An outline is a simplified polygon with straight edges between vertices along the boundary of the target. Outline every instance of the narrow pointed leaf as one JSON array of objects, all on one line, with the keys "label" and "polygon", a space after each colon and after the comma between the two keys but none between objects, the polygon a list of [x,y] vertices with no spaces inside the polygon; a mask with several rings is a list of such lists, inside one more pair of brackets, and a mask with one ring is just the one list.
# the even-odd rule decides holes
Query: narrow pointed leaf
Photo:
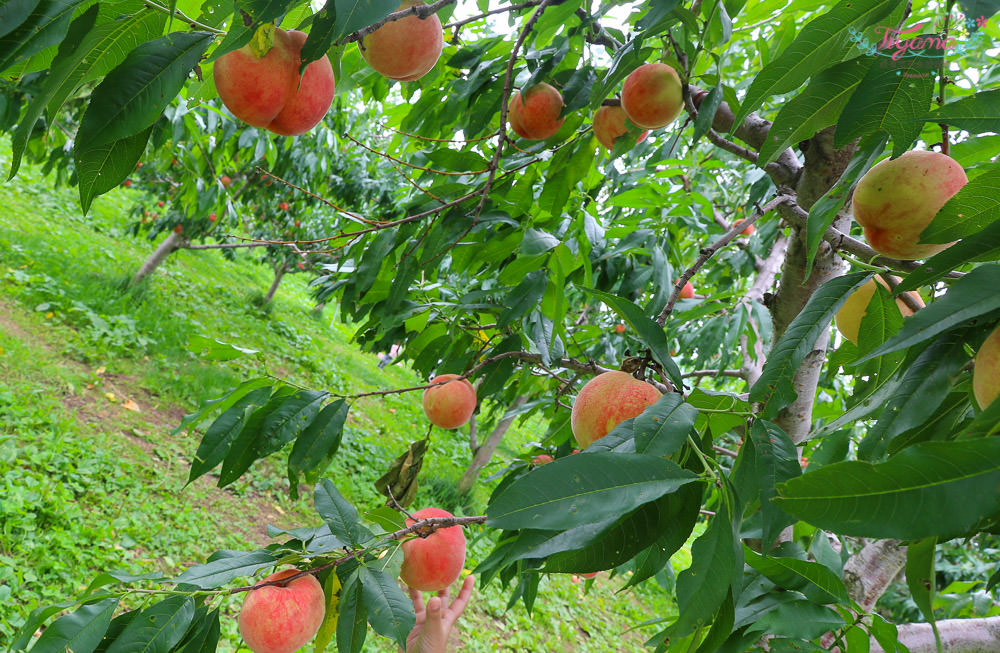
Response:
[{"label": "narrow pointed leaf", "polygon": [[404,594],[395,578],[383,571],[366,567],[360,567],[360,575],[363,591],[363,600],[368,620],[376,632],[393,640],[401,647],[406,647],[406,639],[415,624],[415,618],[412,604],[408,596]]},{"label": "narrow pointed leaf", "polygon": [[237,400],[234,405],[219,416],[205,432],[191,465],[188,481],[189,483],[206,473],[224,460],[232,443],[240,433],[249,415],[267,401],[271,393],[271,386],[266,386],[251,391]]},{"label": "narrow pointed leaf", "polygon": [[905,571],[906,583],[910,590],[911,596],[926,620],[931,624],[937,645],[940,649],[941,644],[940,635],[937,628],[933,607],[936,583],[935,564],[935,550],[937,543],[937,538],[932,537],[911,543],[907,546]]},{"label": "narrow pointed leaf", "polygon": [[762,545],[765,550],[769,549],[773,541],[784,527],[789,525],[794,521],[770,500],[776,495],[775,485],[801,475],[801,468],[796,447],[788,435],[777,425],[763,420],[756,420],[751,427],[750,436],[753,441],[762,517]]},{"label": "narrow pointed leaf", "polygon": [[520,318],[537,305],[543,297],[548,278],[544,271],[536,271],[528,274],[509,294],[504,303],[505,308],[500,314],[497,320],[497,327],[501,328]]},{"label": "narrow pointed leaf", "polygon": [[79,181],[80,202],[84,213],[88,212],[94,198],[116,187],[134,171],[136,163],[144,152],[152,130],[152,125],[139,133],[114,141],[96,146],[78,141],[74,148],[74,158]]},{"label": "narrow pointed leaf", "polygon": [[145,609],[129,622],[123,631],[107,649],[107,653],[167,653],[184,635],[194,616],[194,599],[189,596],[174,595]]},{"label": "narrow pointed leaf", "polygon": [[119,601],[117,597],[82,606],[72,613],[59,618],[45,629],[31,650],[34,653],[60,653],[64,651],[73,651],[77,653],[86,653],[95,649],[102,639],[107,630]]},{"label": "narrow pointed leaf", "polygon": [[850,461],[828,465],[778,486],[776,502],[787,512],[818,527],[851,536],[914,539],[937,536],[945,540],[964,534],[979,522],[996,514],[1000,504],[1000,438],[983,438],[969,441],[920,443],[906,449],[884,463],[874,464],[858,461]]},{"label": "narrow pointed leaf", "polygon": [[210,589],[222,586],[236,578],[252,576],[260,570],[276,563],[279,558],[269,551],[260,550],[251,552],[229,551],[220,551],[213,555],[214,560],[194,566],[186,570],[173,581],[178,584],[183,583],[206,589]]},{"label": "narrow pointed leaf", "polygon": [[912,290],[922,286],[931,284],[943,278],[951,271],[968,263],[979,261],[994,261],[1000,259],[1000,219],[993,222],[980,232],[971,235],[930,258],[907,276],[898,287],[899,291]]},{"label": "narrow pointed leaf", "polygon": [[367,633],[367,617],[363,597],[363,590],[358,571],[353,571],[347,579],[341,579],[343,586],[340,599],[340,613],[337,624],[337,650],[341,653],[360,653],[363,648]]},{"label": "narrow pointed leaf", "polygon": [[514,482],[493,499],[487,510],[488,524],[502,529],[542,528],[549,530],[566,529],[624,513],[698,479],[696,475],[663,458],[639,454],[599,453],[566,457],[537,468]]},{"label": "narrow pointed leaf", "polygon": [[769,579],[785,589],[800,590],[805,586],[810,585],[820,592],[819,596],[823,602],[851,602],[842,579],[820,563],[786,557],[770,556],[764,557],[744,545],[744,553],[747,564],[759,571]]},{"label": "narrow pointed leaf", "polygon": [[1000,89],[980,92],[953,102],[948,103],[926,116],[926,121],[945,124],[965,130],[973,134],[988,132],[1000,133]]},{"label": "narrow pointed leaf", "polygon": [[354,546],[360,544],[362,539],[371,535],[367,530],[359,524],[359,517],[356,508],[343,497],[329,479],[322,479],[316,486],[314,493],[314,499],[316,510],[328,525],[332,534],[342,540],[350,543]]},{"label": "narrow pointed leaf", "polygon": [[1000,308],[1000,293],[995,292],[1000,286],[1000,265],[985,265],[977,268],[954,283],[946,294],[905,320],[900,331],[881,345],[855,362],[860,363],[888,353],[901,350],[928,340],[941,333]]},{"label": "narrow pointed leaf", "polygon": [[39,0],[9,0],[0,6],[0,37],[5,36],[27,20],[39,3]]},{"label": "narrow pointed leaf", "polygon": [[[7,31],[0,39],[0,72],[3,72],[15,64],[49,47],[57,44],[65,37],[75,10],[84,0],[42,0],[35,5],[25,20],[11,30]],[[2,19],[7,11],[11,11],[11,18],[16,18],[23,13],[24,5],[16,2],[9,10],[4,2],[0,15]],[[0,32],[11,26],[6,23],[0,23]]]},{"label": "narrow pointed leaf", "polygon": [[758,380],[751,389],[749,395],[750,401],[765,403],[764,419],[773,419],[781,409],[794,401],[796,394],[792,386],[792,378],[804,358],[812,349],[820,333],[828,328],[834,316],[850,294],[870,278],[870,272],[857,272],[830,280],[818,289],[775,344]]}]

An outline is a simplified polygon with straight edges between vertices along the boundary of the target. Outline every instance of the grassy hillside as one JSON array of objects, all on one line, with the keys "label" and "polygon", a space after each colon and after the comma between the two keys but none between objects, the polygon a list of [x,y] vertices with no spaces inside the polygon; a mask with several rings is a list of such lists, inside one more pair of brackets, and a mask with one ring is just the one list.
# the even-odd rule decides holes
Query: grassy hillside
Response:
[{"label": "grassy hillside", "polygon": [[[266,524],[285,527],[317,524],[307,487],[300,501],[290,501],[281,458],[259,464],[234,485],[220,491],[211,474],[184,488],[197,437],[169,432],[202,399],[221,393],[250,374],[271,373],[310,387],[350,394],[415,384],[419,379],[403,365],[377,370],[377,358],[351,344],[351,328],[335,320],[335,306],[315,314],[303,275],[287,276],[273,305],[262,311],[259,300],[270,281],[270,271],[244,252],[231,262],[214,252],[179,252],[140,288],[123,293],[122,286],[156,244],[125,236],[126,212],[142,189],[116,191],[98,200],[90,215],[82,218],[72,190],[56,188],[29,166],[0,189],[0,607],[0,650],[34,607],[72,597],[103,569],[176,573],[220,549],[251,549],[267,543]],[[624,632],[641,621],[669,615],[672,609],[656,585],[618,594],[622,581],[601,574],[587,591],[565,574],[544,578],[532,616],[520,604],[506,611],[508,590],[493,586],[479,592],[462,624],[462,651],[638,651],[649,631]],[[394,458],[425,431],[418,393],[358,400],[351,411],[343,447],[327,474],[347,497],[363,508],[381,504],[372,484]],[[490,487],[482,484],[470,498],[460,501],[453,488],[471,457],[466,432],[433,431],[416,506],[438,505],[471,515],[482,510]],[[263,357],[229,364],[205,363],[187,349],[189,336],[202,334],[262,351]],[[541,433],[538,425],[517,424],[483,477],[500,469]],[[224,651],[240,645],[233,618],[224,620]],[[470,548],[469,569],[490,550],[484,539]],[[386,640],[372,635],[366,650],[392,651]],[[9,149],[0,145],[0,169],[8,165]],[[238,611],[237,597],[228,612]]]}]

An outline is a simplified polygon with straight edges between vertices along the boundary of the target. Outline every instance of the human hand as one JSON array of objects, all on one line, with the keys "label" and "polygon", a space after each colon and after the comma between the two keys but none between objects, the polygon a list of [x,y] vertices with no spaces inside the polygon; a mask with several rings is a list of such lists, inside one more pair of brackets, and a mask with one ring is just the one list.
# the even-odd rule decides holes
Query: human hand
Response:
[{"label": "human hand", "polygon": [[413,603],[416,617],[415,626],[407,638],[406,653],[446,653],[448,640],[453,626],[466,607],[471,597],[475,581],[472,575],[466,577],[457,596],[447,606],[449,594],[447,589],[440,591],[428,600],[425,608],[423,597],[421,591],[410,589],[410,596]]}]

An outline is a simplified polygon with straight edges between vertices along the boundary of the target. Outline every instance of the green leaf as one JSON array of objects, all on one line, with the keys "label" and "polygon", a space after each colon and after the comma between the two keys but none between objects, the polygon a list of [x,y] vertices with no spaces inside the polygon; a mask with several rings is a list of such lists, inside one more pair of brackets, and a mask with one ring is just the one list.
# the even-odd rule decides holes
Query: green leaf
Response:
[{"label": "green leaf", "polygon": [[406,647],[406,639],[415,624],[415,617],[411,601],[403,592],[395,578],[383,571],[362,566],[360,570],[364,607],[367,612],[367,618],[376,632],[393,640],[401,647]]},{"label": "green leaf", "polygon": [[[800,639],[816,639],[828,632],[837,630],[844,625],[844,619],[833,609],[803,600],[794,600],[781,603],[765,613],[750,628],[755,631],[779,633],[788,637]],[[794,651],[812,651],[821,652],[826,650],[814,645],[804,644],[800,646],[798,642],[788,642],[791,646],[779,648],[773,644],[770,649],[778,653],[790,653]]]},{"label": "green leaf", "polygon": [[341,577],[342,586],[340,602],[340,612],[337,624],[337,650],[342,653],[358,653],[362,651],[367,633],[367,617],[364,603],[363,588],[359,578],[359,572],[355,569],[346,579]]},{"label": "green leaf", "polygon": [[887,138],[884,134],[876,133],[862,140],[847,166],[836,183],[817,200],[810,209],[807,221],[807,244],[808,248],[807,269],[811,275],[813,262],[827,228],[831,225],[845,205],[845,201],[858,179],[871,168],[877,158],[884,150]]},{"label": "green leaf", "polygon": [[946,243],[973,235],[1000,219],[1000,163],[989,166],[981,175],[974,178],[946,203],[920,235],[920,243]]},{"label": "green leaf", "polygon": [[77,149],[89,150],[132,136],[152,126],[166,107],[180,92],[191,71],[214,38],[213,34],[205,32],[176,32],[140,45],[131,52],[122,63],[109,73],[93,92],[77,133]]},{"label": "green leaf", "polygon": [[39,0],[9,0],[0,6],[0,37],[5,36],[26,21],[39,3]]},{"label": "green leaf", "polygon": [[224,411],[234,405],[237,401],[248,393],[260,387],[270,386],[272,379],[265,377],[257,377],[246,381],[221,397],[204,400],[196,411],[185,415],[178,426],[171,431],[171,435],[176,435],[186,427],[192,428],[204,419],[206,415],[216,411]]},{"label": "green leaf", "polygon": [[760,151],[761,164],[773,162],[785,149],[811,137],[822,129],[836,123],[853,92],[872,63],[872,57],[857,57],[827,69],[812,78],[806,88],[782,106],[768,132],[768,137]]},{"label": "green leaf", "polygon": [[[161,34],[166,17],[163,13],[147,8],[136,0],[125,0],[118,2],[100,3],[93,5],[102,15],[91,29],[83,19],[86,14],[75,20],[53,61],[39,92],[34,96],[11,141],[12,152],[10,179],[14,176],[19,168],[25,146],[39,118],[45,111],[51,116],[56,114],[67,99],[85,82],[103,75],[119,64],[134,47]],[[111,187],[122,180],[118,179]]]},{"label": "green leaf", "polygon": [[241,0],[240,4],[240,8],[245,11],[253,18],[255,22],[260,23],[271,21],[285,14],[295,4],[294,0]]},{"label": "green leaf", "polygon": [[167,653],[183,636],[194,616],[194,599],[189,596],[174,595],[145,609],[137,616],[131,620],[124,630],[107,649],[107,653]]},{"label": "green leaf", "polygon": [[310,424],[298,437],[289,456],[288,467],[290,474],[310,471],[319,467],[335,455],[341,443],[343,428],[350,406],[345,400],[339,399],[324,407]]},{"label": "green leaf", "polygon": [[190,567],[173,581],[178,584],[188,584],[204,589],[213,589],[222,586],[236,578],[252,576],[260,570],[273,565],[278,561],[279,557],[268,551],[261,550],[250,552],[224,550],[214,553],[211,561]]},{"label": "green leaf", "polygon": [[754,78],[733,124],[733,129],[739,127],[750,113],[760,107],[765,98],[777,94],[790,92],[799,87],[815,74],[840,61],[848,54],[853,46],[850,36],[852,29],[861,29],[888,15],[902,0],[841,0],[834,8],[805,25],[791,44],[773,61],[764,67]]},{"label": "green leaf", "polygon": [[338,40],[345,36],[375,23],[401,8],[399,3],[395,0],[330,0],[328,4],[333,3],[335,10],[334,40]]},{"label": "green leaf", "polygon": [[[621,451],[627,453],[637,453],[658,456],[668,456],[677,451],[684,445],[698,415],[698,411],[690,404],[685,402],[680,394],[670,393],[664,395],[654,404],[646,408],[639,416],[623,421],[604,437],[595,442],[587,451]],[[626,441],[630,444],[622,446]]]},{"label": "green leaf", "polygon": [[215,361],[228,361],[237,359],[247,355],[251,355],[261,353],[257,350],[241,347],[199,334],[192,334],[189,338],[188,349],[194,353],[199,354],[206,360]]},{"label": "green leaf", "polygon": [[1000,265],[984,265],[974,270],[954,283],[946,294],[905,320],[900,331],[874,350],[855,362],[860,363],[885,354],[907,348],[930,339],[939,334],[980,316],[1000,308],[1000,293],[995,292],[1000,285]]},{"label": "green leaf", "polygon": [[1000,401],[995,400],[988,406],[977,414],[971,423],[966,426],[958,433],[953,438],[957,439],[993,436],[1000,433]]},{"label": "green leaf", "polygon": [[[0,73],[16,64],[49,47],[58,44],[66,35],[75,10],[84,0],[41,0],[31,10],[27,18],[12,30],[8,30],[0,39]],[[6,2],[1,11],[10,11],[12,19],[22,13],[26,6],[18,2],[8,10]],[[1,23],[0,32],[10,26],[6,23]]]},{"label": "green leaf", "polygon": [[766,419],[773,419],[781,409],[793,402],[796,396],[792,383],[792,379],[801,362],[812,349],[820,333],[828,328],[833,317],[849,296],[870,278],[870,272],[856,272],[830,280],[818,289],[775,344],[758,380],[750,389],[749,400],[766,404],[762,416]]},{"label": "green leaf", "polygon": [[711,518],[707,530],[691,546],[692,564],[678,575],[676,589],[679,617],[669,628],[671,638],[685,636],[698,629],[709,625],[712,617],[726,599],[736,575],[735,571],[743,566],[742,553],[727,504],[721,501],[715,516]]},{"label": "green leaf", "polygon": [[143,153],[152,131],[152,125],[141,132],[110,143],[94,146],[77,141],[74,150],[74,159],[79,181],[80,200],[83,211],[87,213],[94,198],[116,187],[134,171],[136,163]]},{"label": "green leaf", "polygon": [[784,527],[789,525],[793,522],[780,508],[770,501],[776,494],[776,484],[801,476],[801,467],[796,447],[788,435],[776,424],[758,419],[751,425],[750,436],[754,445],[755,465],[760,496],[762,519],[762,546],[765,550],[769,549],[773,541]]},{"label": "green leaf", "polygon": [[636,333],[645,346],[650,348],[653,358],[661,365],[671,381],[678,389],[684,386],[679,368],[669,353],[669,347],[664,329],[653,320],[646,316],[641,309],[629,300],[593,288],[579,287],[585,292],[599,299],[616,312]]},{"label": "green leaf", "polygon": [[493,527],[506,529],[541,528],[548,530],[561,530],[601,520],[633,509],[698,479],[696,475],[667,460],[649,455],[598,452],[566,457],[537,468],[514,482],[493,498],[487,510],[488,524]]},{"label": "green leaf", "polygon": [[178,653],[214,653],[217,649],[221,631],[219,615],[220,613],[218,608],[208,613],[207,608],[201,607],[198,612],[206,611],[203,617],[196,619],[196,623],[186,636],[174,651]]},{"label": "green leaf", "polygon": [[870,66],[840,116],[834,137],[834,147],[842,147],[858,138],[880,132],[891,134],[893,141],[893,156],[898,156],[908,150],[919,135],[923,124],[918,118],[924,114],[930,104],[937,76],[928,72],[939,67],[943,50],[929,48],[925,52],[899,58],[890,66],[881,65],[885,60]]},{"label": "green leaf", "polygon": [[200,444],[191,465],[188,481],[190,483],[212,469],[224,460],[233,442],[239,436],[249,415],[267,402],[272,390],[270,385],[252,390],[235,401],[234,405],[217,418],[207,430]]},{"label": "green leaf", "polygon": [[355,507],[342,496],[330,480],[322,479],[316,486],[314,492],[314,501],[317,512],[329,527],[332,534],[340,540],[348,542],[353,546],[358,546],[366,535],[370,535],[365,528],[360,525],[358,512]]},{"label": "green leaf", "polygon": [[900,434],[924,424],[934,413],[946,397],[953,378],[970,359],[964,350],[965,334],[963,329],[945,334],[922,352],[904,371],[902,381],[891,398],[884,405],[878,421],[867,433],[858,448],[858,458],[868,460],[877,460],[884,456],[891,441]]},{"label": "green leaf", "polygon": [[970,441],[921,443],[905,449],[884,463],[874,464],[854,460],[831,464],[780,485],[776,502],[789,513],[820,528],[851,536],[910,539],[938,536],[947,539],[965,534],[982,520],[996,514],[1000,506],[1000,438],[984,438]]},{"label": "green leaf", "polygon": [[905,569],[906,582],[914,601],[933,630],[938,648],[940,649],[941,643],[933,609],[936,579],[935,568],[935,550],[937,543],[937,538],[933,537],[910,543],[907,547],[907,555]]},{"label": "green leaf", "polygon": [[329,394],[323,391],[300,390],[286,399],[266,416],[260,426],[260,437],[257,441],[257,457],[262,458],[279,450],[298,436],[313,421]]},{"label": "green leaf", "polygon": [[219,476],[218,487],[224,487],[234,482],[259,458],[259,441],[262,435],[262,425],[269,415],[283,405],[290,395],[295,392],[294,388],[287,386],[281,386],[272,393],[266,404],[258,408],[248,410],[243,422],[242,428],[238,432],[223,460]]},{"label": "green leaf", "polygon": [[561,90],[564,103],[561,116],[565,116],[571,112],[576,111],[588,105],[593,87],[597,79],[594,69],[588,65],[574,71]]},{"label": "green leaf", "polygon": [[109,625],[114,612],[119,603],[119,598],[115,597],[84,605],[72,613],[59,618],[45,629],[31,650],[34,653],[60,653],[64,651],[71,651],[82,653],[93,650],[101,641]]},{"label": "green leaf", "polygon": [[956,101],[946,104],[925,117],[925,121],[946,124],[976,134],[987,132],[1000,132],[1000,89],[995,90],[983,91]]},{"label": "green leaf", "polygon": [[429,161],[436,167],[446,170],[464,172],[468,174],[480,174],[488,169],[488,162],[479,154],[469,151],[458,151],[445,148],[429,150],[426,155]]},{"label": "green leaf", "polygon": [[772,556],[764,557],[744,545],[744,555],[747,564],[758,571],[781,588],[792,590],[800,590],[810,586],[819,592],[816,597],[825,603],[837,601],[847,604],[851,602],[842,579],[822,564],[788,557]]},{"label": "green leaf", "polygon": [[538,304],[543,297],[547,281],[547,275],[544,271],[538,270],[527,274],[524,278],[508,295],[503,303],[504,309],[497,318],[497,328],[503,328],[524,315]]}]

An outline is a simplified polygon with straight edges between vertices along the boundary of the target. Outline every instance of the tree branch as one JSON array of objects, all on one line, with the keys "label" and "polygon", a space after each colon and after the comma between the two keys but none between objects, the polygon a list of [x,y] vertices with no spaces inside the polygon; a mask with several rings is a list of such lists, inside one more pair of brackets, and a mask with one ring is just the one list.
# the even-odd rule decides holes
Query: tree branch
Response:
[{"label": "tree branch", "polygon": [[[1000,650],[1000,616],[965,619],[950,619],[935,622],[941,638],[942,650],[947,653],[995,653]],[[898,641],[907,647],[910,653],[937,653],[937,647],[932,627],[927,622],[898,625]],[[871,644],[871,653],[884,653],[883,649],[873,637]]]}]

